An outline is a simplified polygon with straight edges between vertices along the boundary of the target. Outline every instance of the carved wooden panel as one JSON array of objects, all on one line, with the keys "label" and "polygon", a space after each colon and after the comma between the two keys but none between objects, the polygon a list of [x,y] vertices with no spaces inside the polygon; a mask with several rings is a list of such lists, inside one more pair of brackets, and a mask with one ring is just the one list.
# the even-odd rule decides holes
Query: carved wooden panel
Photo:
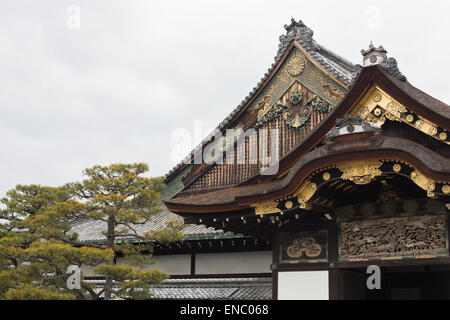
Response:
[{"label": "carved wooden panel", "polygon": [[403,217],[347,222],[340,223],[340,231],[339,256],[340,260],[394,259],[413,258],[430,258],[440,256],[448,256],[448,235],[446,219],[446,215],[432,215]]},{"label": "carved wooden panel", "polygon": [[282,233],[280,236],[280,250],[279,263],[310,263],[325,262],[328,260],[327,243],[327,231],[318,231],[314,232],[290,233]]},{"label": "carved wooden panel", "polygon": [[[280,104],[293,107],[292,109],[276,114],[266,122],[260,124],[257,131],[258,137],[247,137],[245,144],[235,145],[234,148],[235,154],[244,152],[247,156],[244,164],[236,164],[236,156],[233,164],[227,164],[225,158],[223,164],[216,164],[207,172],[188,187],[184,191],[191,191],[208,190],[237,185],[246,181],[259,174],[261,167],[260,163],[265,161],[265,159],[259,159],[258,143],[260,144],[261,137],[258,130],[267,130],[268,133],[272,129],[279,129],[279,159],[283,158],[289,152],[302,142],[305,137],[326,117],[327,113],[332,106],[327,104],[328,108],[319,108],[319,106],[313,106],[306,104],[312,101],[316,97],[313,93],[296,81],[292,86],[282,97],[279,101]],[[294,93],[302,92],[303,104],[292,106],[289,100]],[[248,156],[252,152],[258,155],[258,164],[252,164]],[[268,147],[268,151],[261,154],[270,156],[272,153],[270,142],[261,144]],[[304,122],[298,122],[298,114],[308,115],[301,118]],[[299,125],[295,128],[291,125]]]}]

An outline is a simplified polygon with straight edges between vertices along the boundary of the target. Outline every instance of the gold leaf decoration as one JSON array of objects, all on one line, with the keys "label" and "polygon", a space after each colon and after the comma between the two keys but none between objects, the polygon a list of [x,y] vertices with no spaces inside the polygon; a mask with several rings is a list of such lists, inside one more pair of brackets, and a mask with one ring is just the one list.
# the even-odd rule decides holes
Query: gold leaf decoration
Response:
[{"label": "gold leaf decoration", "polygon": [[294,77],[298,76],[304,69],[306,64],[306,59],[301,55],[297,52],[296,52],[295,56],[287,63],[286,68],[287,73],[291,76]]},{"label": "gold leaf decoration", "polygon": [[362,162],[356,162],[344,165],[338,166],[338,169],[343,173],[341,177],[344,180],[348,180],[352,181],[356,184],[360,185],[364,185],[369,183],[376,177],[381,175],[383,173],[379,169],[383,163],[379,161],[364,161]]},{"label": "gold leaf decoration", "polygon": [[281,212],[281,210],[277,208],[278,203],[275,201],[266,201],[268,202],[264,202],[253,205],[253,206],[255,209],[255,214],[257,215],[261,215],[274,213]]},{"label": "gold leaf decoration", "polygon": [[434,181],[428,178],[422,174],[416,171],[413,171],[410,175],[410,176],[414,183],[415,183],[421,188],[425,190],[430,193],[435,190],[435,185]]}]

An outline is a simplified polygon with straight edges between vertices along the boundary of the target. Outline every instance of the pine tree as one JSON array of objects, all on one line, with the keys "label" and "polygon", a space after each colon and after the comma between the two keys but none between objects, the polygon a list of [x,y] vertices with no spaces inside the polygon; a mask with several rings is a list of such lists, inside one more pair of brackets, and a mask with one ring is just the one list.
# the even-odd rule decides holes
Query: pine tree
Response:
[{"label": "pine tree", "polygon": [[[95,166],[83,172],[87,178],[81,182],[70,183],[58,188],[38,186],[19,186],[8,192],[6,197],[1,200],[7,209],[0,211],[0,218],[9,221],[0,225],[0,298],[7,299],[110,299],[114,297],[133,299],[144,299],[151,296],[150,288],[162,282],[169,276],[158,270],[144,271],[142,267],[151,263],[150,255],[142,252],[151,253],[155,241],[180,241],[184,239],[180,231],[182,224],[175,221],[168,223],[167,228],[163,230],[141,234],[136,231],[136,226],[147,223],[157,213],[161,211],[160,193],[165,187],[162,178],[150,178],[143,176],[149,169],[145,163],[135,164],[116,164],[108,166]],[[105,278],[104,286],[99,291],[85,281],[81,281],[81,288],[73,291],[67,289],[66,281],[69,276],[66,272],[68,265],[90,266],[95,273]],[[91,221],[104,224],[105,244],[81,244],[77,240],[77,235],[71,231],[71,225],[78,221]],[[118,254],[124,255],[129,265],[116,265],[115,260]],[[117,241],[124,238],[135,241],[122,242]]]},{"label": "pine tree", "polygon": [[96,266],[113,260],[114,254],[112,250],[108,250],[83,246],[74,246],[65,242],[72,242],[76,240],[70,233],[70,224],[74,217],[67,214],[67,207],[75,208],[77,204],[70,200],[70,195],[67,189],[47,187],[36,185],[19,185],[14,189],[8,192],[6,197],[0,200],[7,208],[0,211],[0,218],[8,222],[0,224],[0,299],[76,299],[99,298],[93,288],[86,283],[82,283],[82,288],[76,291],[71,291],[67,288],[66,281],[69,276],[66,272],[68,265],[85,265]]}]

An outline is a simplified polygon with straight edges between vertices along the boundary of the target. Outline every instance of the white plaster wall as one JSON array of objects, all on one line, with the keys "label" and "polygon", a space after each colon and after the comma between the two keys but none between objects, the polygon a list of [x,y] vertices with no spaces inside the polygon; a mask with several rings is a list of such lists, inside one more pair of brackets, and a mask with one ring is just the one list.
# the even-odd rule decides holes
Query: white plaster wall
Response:
[{"label": "white plaster wall", "polygon": [[[155,262],[155,264],[149,265],[143,268],[143,270],[152,270],[157,269],[162,271],[170,275],[189,275],[191,268],[191,254],[182,254],[180,255],[168,255],[154,256],[150,259]],[[117,258],[117,264],[127,264],[125,258]]]},{"label": "white plaster wall", "polygon": [[[217,253],[196,254],[196,261],[195,270],[196,274],[216,274],[261,273],[266,273],[271,272],[270,267],[272,260],[272,251],[260,251],[258,252]],[[149,270],[158,269],[170,275],[190,275],[191,269],[191,254],[183,254],[181,255],[169,255],[153,256],[151,259],[156,263],[151,265],[146,266],[143,270]],[[82,266],[82,270],[83,276],[93,276],[95,275],[89,266]],[[127,265],[125,258],[117,258],[117,264]]]},{"label": "white plaster wall", "polygon": [[272,251],[260,251],[258,252],[247,252],[225,253],[214,253],[196,254],[196,263],[195,268],[196,274],[222,274],[245,273],[264,273],[271,272],[270,267],[272,260]]},{"label": "white plaster wall", "polygon": [[[156,263],[147,266],[142,269],[144,270],[151,270],[158,269],[168,274],[173,275],[190,275],[191,269],[191,254],[183,254],[181,255],[170,255],[152,256],[150,259]],[[82,265],[81,269],[83,276],[96,276],[92,270],[91,266]],[[126,259],[122,257],[123,258],[117,258],[117,264],[122,265],[127,265]]]},{"label": "white plaster wall", "polygon": [[329,278],[328,271],[297,271],[295,272],[278,272],[278,300],[329,300]]}]

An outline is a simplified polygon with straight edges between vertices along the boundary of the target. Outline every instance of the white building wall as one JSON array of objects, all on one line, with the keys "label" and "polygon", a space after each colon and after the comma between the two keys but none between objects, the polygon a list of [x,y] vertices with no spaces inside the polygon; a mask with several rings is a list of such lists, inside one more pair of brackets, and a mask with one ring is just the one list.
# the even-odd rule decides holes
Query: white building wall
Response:
[{"label": "white building wall", "polygon": [[270,267],[272,260],[272,251],[256,251],[254,252],[219,253],[212,253],[196,254],[195,269],[195,273],[199,275],[204,274],[222,274],[245,273],[266,273],[271,272]]},{"label": "white building wall", "polygon": [[329,276],[328,271],[303,271],[287,272],[278,272],[278,300],[329,300]]},{"label": "white building wall", "polygon": [[[206,274],[229,274],[252,273],[271,273],[270,266],[272,262],[272,251],[256,251],[254,252],[218,253],[205,253],[195,254],[195,274],[199,275]],[[170,275],[191,275],[191,254],[181,254],[179,255],[168,255],[154,256],[150,259],[156,263],[146,266],[143,270],[151,270],[158,269]],[[83,276],[95,276],[90,267],[86,266],[82,266],[82,270]],[[117,258],[117,264],[122,265],[127,265],[126,258]]]},{"label": "white building wall", "polygon": [[[173,275],[189,275],[191,271],[191,254],[182,254],[180,255],[168,255],[154,256],[150,259],[156,263],[147,266],[142,269],[144,270],[153,270],[157,269],[168,274]],[[127,264],[125,258],[117,258],[117,264]]]},{"label": "white building wall", "polygon": [[[191,269],[191,254],[183,254],[181,255],[170,255],[152,256],[151,260],[156,263],[148,265],[142,269],[144,270],[153,270],[157,269],[168,274],[175,275],[190,275]],[[81,270],[84,277],[89,276],[96,276],[92,270],[91,266],[82,265]],[[117,258],[117,264],[122,265],[127,265],[126,259],[122,257],[123,258]]]}]

